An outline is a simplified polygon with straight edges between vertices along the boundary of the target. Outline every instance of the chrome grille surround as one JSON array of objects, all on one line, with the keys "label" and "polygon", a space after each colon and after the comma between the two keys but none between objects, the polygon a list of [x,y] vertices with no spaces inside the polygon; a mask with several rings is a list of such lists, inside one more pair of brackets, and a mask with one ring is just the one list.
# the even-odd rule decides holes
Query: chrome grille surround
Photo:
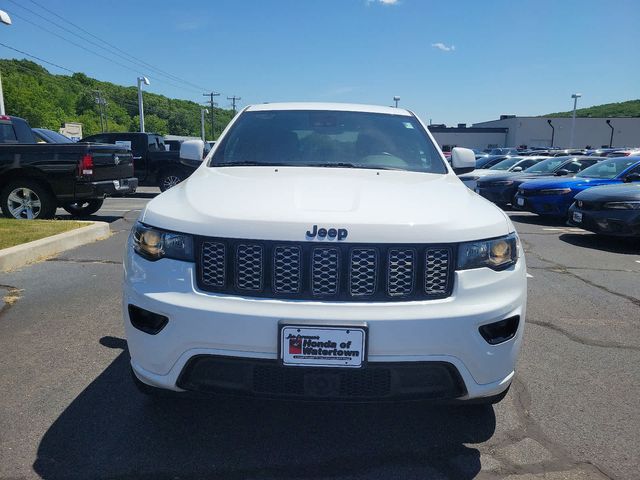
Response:
[{"label": "chrome grille surround", "polygon": [[369,296],[374,294],[376,290],[378,260],[377,251],[373,248],[352,248],[350,256],[350,284],[349,289],[351,296]]},{"label": "chrome grille surround", "polygon": [[273,251],[273,288],[276,293],[299,293],[301,289],[301,249],[297,246],[276,246]]},{"label": "chrome grille surround", "polygon": [[281,241],[196,237],[197,260],[196,265],[196,280],[198,288],[203,291],[231,295],[280,299],[350,302],[388,302],[425,300],[448,297],[452,293],[457,249],[456,244],[369,244],[305,241]]},{"label": "chrome grille surround", "polygon": [[442,294],[446,292],[447,288],[449,272],[450,251],[446,248],[427,248],[425,254],[424,283],[424,290],[428,295],[435,294]]},{"label": "chrome grille surround", "polygon": [[217,242],[204,241],[202,245],[202,261],[200,262],[202,266],[202,272],[201,277],[204,284],[215,287],[223,287],[225,284],[226,273],[225,250],[225,244]]},{"label": "chrome grille surround", "polygon": [[312,293],[317,296],[336,295],[338,293],[339,279],[339,253],[337,248],[333,247],[318,247],[313,249],[312,262]]},{"label": "chrome grille surround", "polygon": [[262,290],[263,282],[263,246],[252,244],[238,244],[236,252],[236,286],[242,290],[258,291]]}]

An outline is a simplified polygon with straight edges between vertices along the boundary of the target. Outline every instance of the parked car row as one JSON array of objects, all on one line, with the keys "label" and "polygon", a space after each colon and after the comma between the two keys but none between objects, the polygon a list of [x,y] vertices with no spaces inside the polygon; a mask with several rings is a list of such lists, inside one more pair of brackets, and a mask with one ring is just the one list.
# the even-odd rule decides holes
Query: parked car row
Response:
[{"label": "parked car row", "polygon": [[[640,237],[640,150],[631,148],[599,150],[597,157],[594,151],[584,151],[579,155],[572,155],[539,157],[516,156],[500,158],[483,157],[477,160],[478,169],[458,177],[478,194],[504,208],[510,206],[515,209],[532,212],[544,216],[567,220],[569,224],[605,235]],[[519,169],[525,158],[535,162],[526,169]]]}]

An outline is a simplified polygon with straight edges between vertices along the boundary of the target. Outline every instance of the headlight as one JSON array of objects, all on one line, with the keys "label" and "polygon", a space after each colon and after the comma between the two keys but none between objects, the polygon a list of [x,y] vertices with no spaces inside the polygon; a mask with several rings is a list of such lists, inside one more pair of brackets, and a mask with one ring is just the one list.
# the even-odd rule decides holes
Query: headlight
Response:
[{"label": "headlight", "polygon": [[486,185],[489,186],[508,186],[513,184],[515,182],[510,180],[504,180],[506,181],[501,181],[487,182]]},{"label": "headlight", "polygon": [[168,258],[186,261],[194,261],[194,255],[193,240],[192,236],[186,234],[171,232],[147,226],[138,222],[133,227],[132,232],[134,251],[145,258],[154,261],[163,258]]},{"label": "headlight", "polygon": [[537,194],[542,195],[561,195],[571,193],[571,189],[569,188],[558,188],[556,189],[544,189],[537,192]]},{"label": "headlight", "polygon": [[518,256],[518,248],[519,240],[515,232],[504,237],[494,239],[464,243],[459,246],[457,266],[458,270],[472,269],[486,267],[496,270],[502,270],[507,268],[516,263]]},{"label": "headlight", "polygon": [[635,209],[640,209],[640,201],[627,201],[623,202],[608,202],[604,203],[603,208],[606,209],[630,209],[628,210]]}]

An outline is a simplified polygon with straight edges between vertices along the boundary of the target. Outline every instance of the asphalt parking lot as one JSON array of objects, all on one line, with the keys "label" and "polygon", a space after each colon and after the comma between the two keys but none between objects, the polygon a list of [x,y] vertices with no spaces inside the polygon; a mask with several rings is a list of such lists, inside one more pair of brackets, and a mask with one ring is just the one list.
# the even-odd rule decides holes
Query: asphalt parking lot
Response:
[{"label": "asphalt parking lot", "polygon": [[527,328],[516,380],[506,400],[493,408],[409,404],[347,405],[271,402],[222,398],[203,400],[150,400],[138,394],[129,378],[127,349],[120,312],[121,262],[123,247],[132,223],[155,190],[143,188],[135,197],[109,199],[95,218],[110,221],[113,234],[109,239],[72,250],[44,262],[0,275],[0,365],[0,478],[211,478],[454,479],[533,478],[556,479],[638,479],[640,465],[640,243],[602,239],[579,229],[550,223],[528,213],[510,212],[525,245],[530,276]]}]

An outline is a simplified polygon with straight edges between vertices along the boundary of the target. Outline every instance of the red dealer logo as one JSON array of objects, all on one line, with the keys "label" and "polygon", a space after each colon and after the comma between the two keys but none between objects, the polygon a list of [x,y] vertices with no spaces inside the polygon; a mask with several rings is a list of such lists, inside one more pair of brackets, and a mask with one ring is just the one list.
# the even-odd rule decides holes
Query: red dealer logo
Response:
[{"label": "red dealer logo", "polygon": [[297,338],[290,337],[289,340],[289,354],[294,355],[298,354],[302,354],[302,338],[296,337]]}]

